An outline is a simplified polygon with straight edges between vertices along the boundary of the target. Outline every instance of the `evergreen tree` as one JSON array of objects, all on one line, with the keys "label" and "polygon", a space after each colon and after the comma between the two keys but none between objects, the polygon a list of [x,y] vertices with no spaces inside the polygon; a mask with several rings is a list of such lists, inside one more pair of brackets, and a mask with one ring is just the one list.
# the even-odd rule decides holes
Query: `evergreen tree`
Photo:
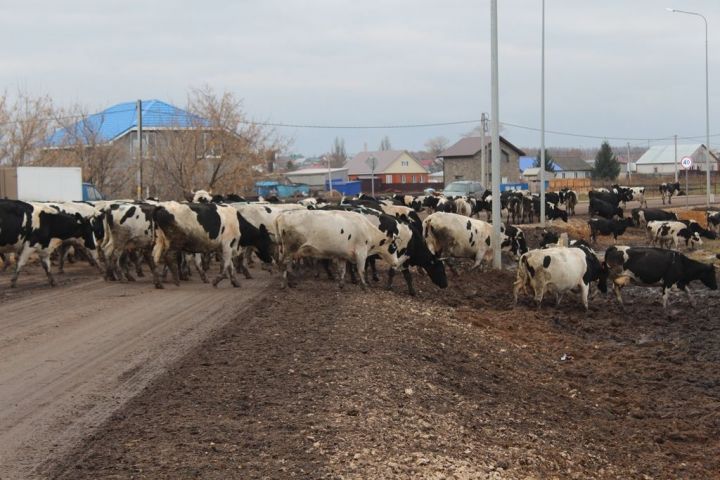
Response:
[{"label": "evergreen tree", "polygon": [[[556,166],[553,158],[546,148],[545,151],[545,171],[550,172],[554,172]],[[540,166],[541,158],[540,151],[534,161],[533,166],[537,168],[541,167]]]},{"label": "evergreen tree", "polygon": [[596,155],[592,176],[593,179],[599,179],[616,180],[620,172],[621,168],[619,163],[608,142],[605,141]]}]

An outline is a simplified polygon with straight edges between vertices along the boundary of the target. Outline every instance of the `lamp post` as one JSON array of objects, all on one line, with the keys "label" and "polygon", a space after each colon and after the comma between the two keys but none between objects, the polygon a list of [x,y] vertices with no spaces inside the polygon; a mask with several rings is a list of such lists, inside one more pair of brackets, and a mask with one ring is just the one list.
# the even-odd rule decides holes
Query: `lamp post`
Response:
[{"label": "lamp post", "polygon": [[710,204],[711,174],[710,148],[709,105],[709,86],[708,63],[708,23],[706,17],[700,13],[675,9],[671,8],[667,8],[668,12],[680,13],[697,16],[703,19],[705,26],[705,58],[706,102],[706,148],[707,150],[705,154],[706,160],[706,203],[709,208]]},{"label": "lamp post", "polygon": [[495,269],[502,269],[500,242],[501,217],[500,212],[500,153],[499,130],[499,85],[498,62],[498,0],[491,0],[491,119],[491,160],[492,202],[493,252],[493,265]]},{"label": "lamp post", "polygon": [[328,189],[328,193],[332,193],[332,179],[331,160],[331,156],[327,156],[328,172],[328,185],[329,185]]}]

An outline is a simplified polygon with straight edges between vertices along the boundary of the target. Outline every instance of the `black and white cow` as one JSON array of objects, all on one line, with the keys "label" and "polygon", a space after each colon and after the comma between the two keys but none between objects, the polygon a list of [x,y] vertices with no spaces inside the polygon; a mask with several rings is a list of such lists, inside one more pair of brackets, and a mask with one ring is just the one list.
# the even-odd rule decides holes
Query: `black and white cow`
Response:
[{"label": "black and white cow", "polygon": [[649,221],[673,221],[677,220],[677,215],[673,212],[668,212],[662,209],[648,208],[643,209],[641,208],[634,208],[631,212],[632,217],[636,226],[645,227]]},{"label": "black and white cow", "polygon": [[213,195],[209,192],[205,190],[199,190],[192,192],[192,203],[208,203],[213,202]]},{"label": "black and white cow", "polygon": [[[175,283],[179,285],[179,275],[175,261],[177,253],[184,252],[194,254],[220,253],[222,257],[222,265],[220,273],[213,282],[214,287],[228,275],[233,286],[239,286],[235,273],[233,260],[244,246],[255,246],[260,259],[268,264],[271,260],[271,240],[267,229],[263,226],[257,228],[252,225],[232,206],[212,203],[194,203],[186,204],[175,202],[165,202],[158,205],[152,216],[156,226],[156,239],[153,251],[153,260],[157,265],[162,258],[172,272]],[[157,270],[154,279],[156,288],[163,288]],[[202,266],[197,266],[203,281],[208,281]],[[196,254],[196,264],[200,260]]]},{"label": "black and white cow", "polygon": [[541,235],[541,238],[539,244],[541,248],[561,246],[578,247],[582,247],[587,249],[595,253],[590,244],[582,239],[567,239],[567,244],[561,244],[560,239],[561,237],[555,233],[551,231],[544,230]]},{"label": "black and white cow", "polygon": [[647,207],[647,201],[645,197],[645,187],[639,186],[632,187],[622,186],[617,186],[618,190],[622,192],[622,200],[624,207],[627,202],[635,200],[639,202],[641,207]]},{"label": "black and white cow", "polygon": [[607,271],[593,252],[582,247],[573,248],[563,247],[552,247],[543,249],[529,251],[521,257],[518,265],[517,276],[514,285],[514,302],[516,306],[520,290],[525,290],[527,286],[531,288],[539,309],[545,292],[555,293],[556,299],[556,305],[559,305],[563,294],[568,291],[579,291],[584,307],[588,310],[588,298],[591,282],[598,282],[598,287],[604,294],[607,290]]},{"label": "black and white cow", "polygon": [[[377,254],[393,268],[397,268],[399,263],[395,241],[396,236],[389,238],[362,214],[350,211],[306,210],[287,211],[276,219],[276,227],[279,238],[279,251],[280,265],[283,270],[282,289],[291,286],[288,282],[288,276],[293,260],[307,258],[337,260],[339,268],[339,287],[343,288],[346,262],[356,265],[359,271],[363,271],[368,257]],[[360,275],[361,284],[363,289],[367,288],[364,275]]]},{"label": "black and white cow", "polygon": [[[451,213],[437,212],[427,217],[423,222],[423,235],[426,240],[430,252],[440,257],[469,258],[474,260],[473,269],[480,267],[489,257],[493,253],[491,242],[493,226],[486,222]],[[501,225],[501,247],[511,248],[511,244],[505,232],[505,228]]]},{"label": "black and white cow", "polygon": [[647,224],[646,228],[651,247],[657,244],[662,248],[669,248],[673,247],[678,250],[680,244],[684,243],[686,248],[693,249],[702,244],[699,233],[692,231],[685,223],[677,221],[652,221]]},{"label": "black and white cow", "polygon": [[617,237],[623,234],[627,227],[633,226],[633,220],[630,218],[619,220],[615,219],[595,218],[591,218],[588,222],[590,229],[590,239],[593,243],[597,243],[597,235],[607,236],[612,235],[615,243],[617,241]]},{"label": "black and white cow", "polygon": [[712,290],[717,290],[717,280],[714,266],[690,259],[680,252],[650,247],[639,247],[613,246],[607,249],[604,262],[608,268],[618,302],[622,305],[621,288],[630,283],[646,286],[660,285],[662,289],[663,307],[667,308],[670,290],[674,287],[685,291],[689,302],[695,306],[688,285],[693,281],[698,280]]},{"label": "black and white cow", "polygon": [[667,199],[668,204],[672,204],[671,200],[673,195],[679,193],[681,189],[679,182],[669,183],[660,183],[659,190],[662,197],[663,206],[665,204]]},{"label": "black and white cow", "polygon": [[588,194],[589,200],[591,201],[594,199],[600,200],[609,204],[614,207],[618,207],[622,199],[621,195],[616,193],[608,191],[599,191],[591,190]]},{"label": "black and white cow", "polygon": [[[134,277],[130,274],[127,265],[128,255],[133,254],[140,255],[148,265],[155,278],[155,263],[152,257],[155,235],[155,225],[153,217],[155,206],[145,203],[117,203],[106,206],[103,210],[105,237],[101,245],[106,261],[106,269],[105,278],[109,280],[115,278],[122,280],[135,281]],[[139,276],[142,270],[136,268]]]},{"label": "black and white cow", "polygon": [[701,237],[709,239],[716,239],[718,235],[715,231],[707,229],[703,227],[696,221],[692,219],[688,219],[684,220],[679,220],[683,223],[693,232],[698,234]]},{"label": "black and white cow", "polygon": [[621,218],[623,217],[623,210],[618,206],[613,205],[605,201],[598,198],[590,198],[589,205],[589,213],[592,217],[596,215],[607,219],[611,219],[616,217]]},{"label": "black and white cow", "polygon": [[565,205],[567,213],[571,215],[575,216],[575,208],[578,202],[578,197],[576,192],[567,188],[564,188],[558,192],[560,199],[560,203]]},{"label": "black and white cow", "polygon": [[707,223],[708,227],[716,232],[716,234],[720,235],[720,212],[716,211],[708,211],[706,214]]},{"label": "black and white cow", "polygon": [[[551,220],[561,219],[562,221],[567,223],[568,219],[567,212],[563,210],[549,202],[546,201],[546,206],[545,211],[546,219]],[[532,201],[532,213],[538,216],[539,220],[540,212],[540,201],[539,196],[533,196]],[[534,218],[530,217],[530,222],[532,222]]]},{"label": "black and white cow", "polygon": [[70,215],[41,203],[30,203],[2,200],[0,204],[0,250],[4,252],[12,251],[18,254],[16,263],[10,286],[16,287],[19,274],[22,268],[33,253],[37,254],[46,273],[51,287],[56,285],[51,269],[50,255],[64,242],[68,241],[80,250],[85,251],[91,264],[97,266],[95,259],[97,256],[96,245],[92,227],[80,214]]}]

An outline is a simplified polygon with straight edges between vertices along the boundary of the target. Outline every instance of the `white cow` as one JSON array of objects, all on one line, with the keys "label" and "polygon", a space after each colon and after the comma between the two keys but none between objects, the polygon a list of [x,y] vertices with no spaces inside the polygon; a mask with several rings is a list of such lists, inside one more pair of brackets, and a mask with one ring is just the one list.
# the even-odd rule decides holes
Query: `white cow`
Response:
[{"label": "white cow", "polygon": [[[423,234],[426,239],[429,250],[435,255],[442,257],[469,258],[474,259],[473,269],[480,267],[485,260],[490,258],[493,251],[492,240],[492,225],[484,221],[452,213],[437,212],[428,216],[423,222]],[[502,237],[501,246],[511,246],[503,226],[501,226]]]},{"label": "white cow", "polygon": [[588,309],[588,296],[591,281],[599,281],[599,289],[604,293],[607,291],[606,279],[608,274],[595,255],[580,247],[552,247],[543,249],[532,250],[521,256],[518,266],[516,281],[514,285],[514,303],[517,304],[518,295],[520,290],[524,290],[526,286],[530,286],[539,309],[545,292],[550,292],[555,294],[558,306],[565,291],[580,291],[582,302],[586,310]]},{"label": "white cow", "polygon": [[[292,261],[307,257],[317,259],[339,260],[339,287],[343,288],[346,266],[346,261],[355,264],[359,271],[363,271],[367,257],[376,253],[394,269],[398,266],[397,248],[394,238],[390,239],[362,214],[344,211],[308,210],[286,211],[276,219],[276,228],[279,238],[279,255],[283,276],[281,288],[286,288],[288,284],[287,277],[292,265]],[[360,275],[361,284],[364,290],[366,286],[364,275]]]},{"label": "white cow", "polygon": [[682,222],[676,221],[649,221],[647,225],[646,229],[651,246],[658,245],[663,248],[669,248],[673,247],[678,250],[680,244],[684,242],[686,248],[693,249],[702,244],[702,241],[698,232],[694,232],[686,225]]}]

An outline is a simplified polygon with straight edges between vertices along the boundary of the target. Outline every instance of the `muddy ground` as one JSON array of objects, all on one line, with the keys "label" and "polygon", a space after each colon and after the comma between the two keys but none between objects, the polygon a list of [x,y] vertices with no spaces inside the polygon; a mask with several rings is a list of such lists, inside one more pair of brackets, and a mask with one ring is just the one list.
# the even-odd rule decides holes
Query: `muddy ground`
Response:
[{"label": "muddy ground", "polygon": [[[559,308],[548,302],[538,311],[528,297],[512,308],[513,272],[464,272],[441,291],[423,277],[417,278],[419,296],[409,297],[400,277],[392,293],[375,284],[368,293],[351,284],[341,293],[332,282],[305,277],[294,290],[269,290],[246,314],[239,315],[126,405],[50,473],[54,479],[127,478],[172,479],[335,478],[720,478],[720,296],[696,286],[697,310],[690,310],[683,296],[673,294],[669,315],[664,314],[657,289],[626,288],[627,310],[622,311],[611,296],[592,299],[588,314],[574,295],[566,295]],[[642,232],[636,230],[627,240],[642,243]]]}]

